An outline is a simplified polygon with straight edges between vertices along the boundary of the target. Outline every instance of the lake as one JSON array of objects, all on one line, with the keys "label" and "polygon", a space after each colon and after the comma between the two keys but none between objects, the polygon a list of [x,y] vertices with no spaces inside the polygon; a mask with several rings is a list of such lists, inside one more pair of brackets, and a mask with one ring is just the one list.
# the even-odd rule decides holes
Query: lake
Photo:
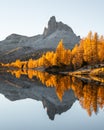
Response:
[{"label": "lake", "polygon": [[36,130],[34,129],[41,130],[47,130],[45,129],[54,130],[59,130],[57,129],[64,130],[99,130],[103,130],[104,128],[103,117],[104,119],[104,87],[103,82],[97,82],[100,80],[95,81],[85,79],[86,78],[71,77],[67,75],[57,75],[49,74],[46,72],[42,72],[34,70],[8,70],[4,72],[0,72],[0,125],[0,129],[3,130]]}]

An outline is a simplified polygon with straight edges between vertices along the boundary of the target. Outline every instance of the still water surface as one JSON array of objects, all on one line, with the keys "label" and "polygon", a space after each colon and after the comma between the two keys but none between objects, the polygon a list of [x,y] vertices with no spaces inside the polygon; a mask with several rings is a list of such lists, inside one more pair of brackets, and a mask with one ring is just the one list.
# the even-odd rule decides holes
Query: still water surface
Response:
[{"label": "still water surface", "polygon": [[8,72],[1,72],[0,75],[0,126],[0,130],[36,130],[34,129],[41,130],[47,130],[45,129],[54,130],[58,130],[56,129],[65,130],[102,130],[104,129],[104,125],[103,121],[104,117],[104,107],[103,109],[104,103],[104,88],[103,83],[96,82],[96,84],[93,82],[88,82],[87,80],[83,80],[78,78],[60,75],[51,75],[47,73],[35,71],[24,72],[20,70],[16,71],[18,70],[13,71],[9,70]]}]

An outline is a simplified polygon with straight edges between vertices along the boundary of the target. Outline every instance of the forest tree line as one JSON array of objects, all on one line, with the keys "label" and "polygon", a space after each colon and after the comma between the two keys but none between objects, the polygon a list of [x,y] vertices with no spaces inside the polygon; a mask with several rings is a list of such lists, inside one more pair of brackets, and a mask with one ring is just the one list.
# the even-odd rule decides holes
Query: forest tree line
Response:
[{"label": "forest tree line", "polygon": [[23,69],[30,68],[43,67],[47,68],[49,67],[56,66],[60,67],[67,66],[71,69],[74,70],[78,69],[84,66],[85,65],[92,65],[102,63],[104,62],[104,37],[102,36],[98,36],[98,34],[96,33],[92,34],[92,32],[89,32],[87,36],[87,37],[81,39],[79,43],[75,45],[73,49],[66,49],[63,44],[63,40],[60,41],[55,51],[49,51],[42,55],[39,59],[35,60],[34,59],[30,59],[27,61],[21,61],[18,59],[14,62],[6,64],[2,64],[5,66],[12,66],[20,68],[25,68]]}]

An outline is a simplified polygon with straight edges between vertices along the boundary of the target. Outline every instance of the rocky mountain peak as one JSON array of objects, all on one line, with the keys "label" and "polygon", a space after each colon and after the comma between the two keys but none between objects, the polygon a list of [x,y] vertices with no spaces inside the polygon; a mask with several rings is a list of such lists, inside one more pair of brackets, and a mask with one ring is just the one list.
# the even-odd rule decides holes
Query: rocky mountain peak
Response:
[{"label": "rocky mountain peak", "polygon": [[51,34],[55,31],[56,31],[57,27],[57,24],[55,16],[52,16],[48,22],[48,28],[45,27],[44,30],[43,35],[46,36],[50,35]]},{"label": "rocky mountain peak", "polygon": [[50,20],[48,22],[48,26],[55,25],[56,25],[56,20],[55,16],[50,17]]},{"label": "rocky mountain peak", "polygon": [[[13,52],[10,50],[16,50],[16,55],[13,55],[14,51],[12,54],[10,53],[10,56],[6,55],[5,58],[1,56],[0,61],[5,59],[5,62],[7,62],[11,60],[17,59],[18,56],[20,58],[21,55],[26,55],[26,51],[23,51],[25,46],[27,48],[28,48],[29,52],[32,51],[32,50],[27,47],[30,47],[36,50],[40,50],[55,49],[57,46],[60,40],[63,39],[64,44],[65,48],[69,48],[72,49],[76,43],[79,43],[80,39],[80,37],[76,35],[70,27],[62,22],[57,22],[57,21],[55,17],[56,16],[52,16],[49,20],[48,22],[48,26],[44,28],[44,30],[43,34],[41,34],[30,37],[25,36],[17,34],[12,34],[7,37],[7,38],[2,41],[0,41],[0,54],[2,54],[6,53],[7,55],[7,51],[10,52]],[[20,47],[22,51],[21,52],[17,51],[16,48]],[[12,58],[9,57],[12,56]]]},{"label": "rocky mountain peak", "polygon": [[61,22],[57,22],[55,16],[54,16],[50,17],[50,18],[48,22],[48,27],[46,28],[45,26],[43,34],[45,36],[47,36],[51,34],[57,30],[61,30],[62,32],[62,30],[67,31],[69,31],[73,33],[73,30],[67,25]]},{"label": "rocky mountain peak", "polygon": [[50,34],[54,32],[54,30],[55,32],[57,28],[57,24],[55,16],[52,16],[49,21],[48,24],[48,33]]}]

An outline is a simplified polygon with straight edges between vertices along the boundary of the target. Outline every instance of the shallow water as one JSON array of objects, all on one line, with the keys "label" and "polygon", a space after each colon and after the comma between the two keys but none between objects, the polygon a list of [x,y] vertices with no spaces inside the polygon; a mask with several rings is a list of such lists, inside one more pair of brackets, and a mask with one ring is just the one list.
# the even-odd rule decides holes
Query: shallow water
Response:
[{"label": "shallow water", "polygon": [[45,130],[47,129],[52,130],[56,130],[58,129],[63,130],[63,129],[67,130],[71,129],[72,130],[99,130],[103,130],[104,128],[103,117],[104,119],[104,95],[104,86],[98,83],[83,81],[77,78],[73,77],[66,76],[60,75],[52,75],[42,72],[33,71],[24,73],[19,71],[11,72],[10,70],[7,72],[1,72],[0,75],[0,111],[0,129],[3,130],[36,130],[34,129],[41,130]]}]

